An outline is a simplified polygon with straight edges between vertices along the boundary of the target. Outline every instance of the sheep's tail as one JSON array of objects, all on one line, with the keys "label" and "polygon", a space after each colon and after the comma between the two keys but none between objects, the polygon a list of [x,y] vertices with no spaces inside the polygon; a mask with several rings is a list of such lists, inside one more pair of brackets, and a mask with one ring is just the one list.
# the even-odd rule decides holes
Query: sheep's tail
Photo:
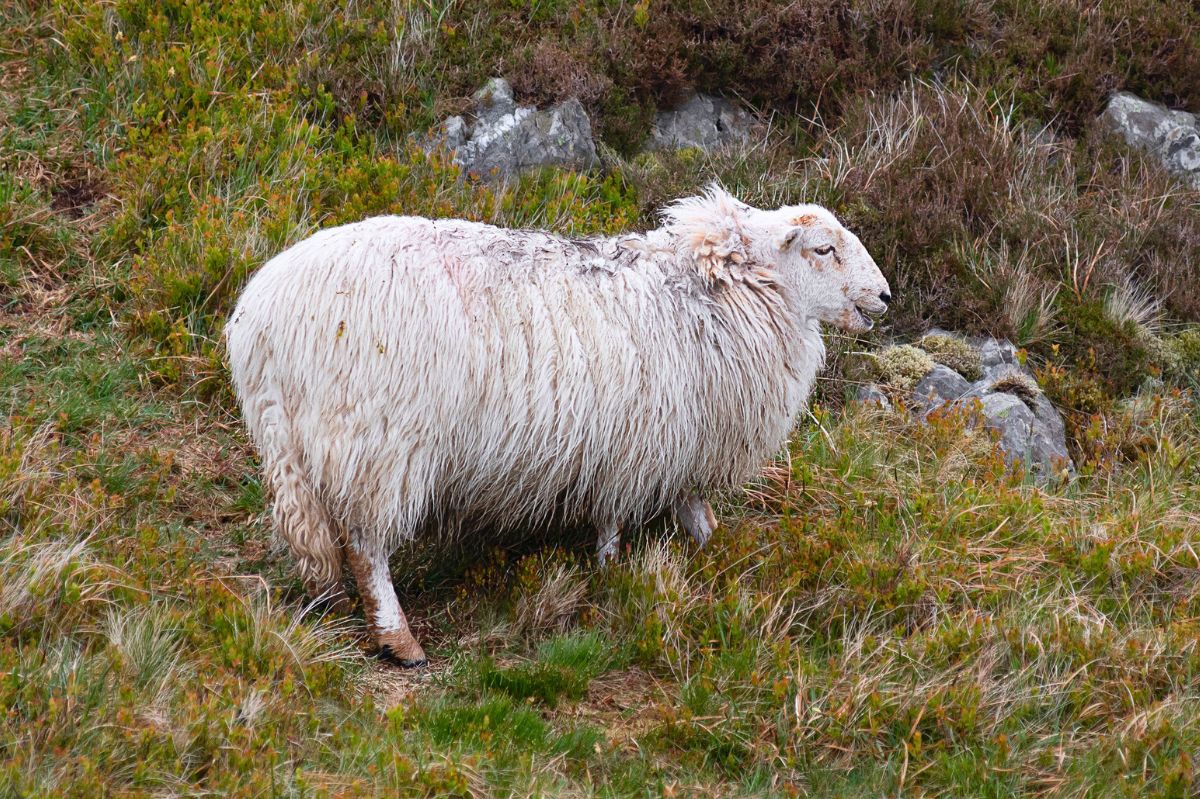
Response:
[{"label": "sheep's tail", "polygon": [[308,592],[313,598],[337,602],[344,596],[341,581],[344,558],[344,536],[341,526],[336,523],[308,477],[300,451],[282,410],[274,400],[264,399],[257,410],[257,440],[267,481],[273,497],[273,515],[278,533],[287,543],[295,559],[298,572]]}]

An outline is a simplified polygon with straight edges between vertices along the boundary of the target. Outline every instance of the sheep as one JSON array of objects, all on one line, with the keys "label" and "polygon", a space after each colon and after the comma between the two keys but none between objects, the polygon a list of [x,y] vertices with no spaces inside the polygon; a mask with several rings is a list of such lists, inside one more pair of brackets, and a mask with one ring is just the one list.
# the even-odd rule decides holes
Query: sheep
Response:
[{"label": "sheep", "polygon": [[500,530],[522,526],[591,525],[601,565],[617,553],[620,531],[670,510],[701,547],[718,524],[705,494],[739,486],[783,446],[824,360],[821,321],[848,331],[867,331],[890,302],[889,285],[860,240],[815,204],[756,210],[715,185],[665,208],[663,226],[643,234],[577,239],[452,219],[383,216],[319,232],[268,261],[245,286],[225,329],[232,381],[270,489],[276,528],[290,547],[308,593],[345,608],[341,568],[349,564],[379,656],[407,668],[427,662],[394,592],[387,559],[396,548],[430,528]]}]

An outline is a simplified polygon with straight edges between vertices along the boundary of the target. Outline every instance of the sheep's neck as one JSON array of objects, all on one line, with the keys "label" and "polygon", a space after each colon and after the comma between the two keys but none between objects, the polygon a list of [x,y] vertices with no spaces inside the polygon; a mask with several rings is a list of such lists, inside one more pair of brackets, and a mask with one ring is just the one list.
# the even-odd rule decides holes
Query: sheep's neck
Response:
[{"label": "sheep's neck", "polygon": [[763,462],[784,447],[797,415],[810,394],[815,377],[824,360],[825,350],[817,319],[797,311],[777,290],[765,294],[760,287],[734,287],[715,304],[713,318],[716,333],[707,372],[710,381],[705,399],[712,426],[708,446],[729,456],[727,461],[711,460],[711,465],[723,467],[708,477],[712,485],[733,486],[752,476]]}]

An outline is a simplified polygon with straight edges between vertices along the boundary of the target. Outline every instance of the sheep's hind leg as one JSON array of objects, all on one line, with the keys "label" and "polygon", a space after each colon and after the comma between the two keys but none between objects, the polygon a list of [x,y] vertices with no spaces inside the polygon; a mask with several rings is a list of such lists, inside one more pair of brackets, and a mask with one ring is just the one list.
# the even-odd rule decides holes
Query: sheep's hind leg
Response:
[{"label": "sheep's hind leg", "polygon": [[425,653],[410,631],[405,615],[398,601],[392,582],[386,557],[381,548],[361,541],[361,536],[352,531],[346,549],[347,559],[356,580],[371,635],[378,648],[379,658],[406,668],[411,668],[425,665],[427,661]]},{"label": "sheep's hind leg", "polygon": [[597,557],[600,565],[605,566],[617,553],[620,541],[620,529],[618,525],[612,524],[606,524],[598,526],[597,551]]},{"label": "sheep's hind leg", "polygon": [[280,457],[268,474],[274,493],[273,514],[278,532],[288,544],[295,560],[297,569],[307,592],[315,605],[322,606],[333,612],[347,612],[351,607],[342,585],[343,548],[344,534],[333,521],[291,458]]},{"label": "sheep's hind leg", "polygon": [[351,614],[354,606],[346,591],[343,581],[343,572],[346,564],[345,530],[335,523],[334,527],[337,531],[337,549],[336,564],[333,568],[333,576],[304,583],[306,591],[313,601],[312,606],[330,613]]},{"label": "sheep's hind leg", "polygon": [[710,503],[695,492],[684,495],[676,503],[674,509],[676,516],[685,529],[692,537],[701,549],[706,545],[717,525],[717,520]]}]

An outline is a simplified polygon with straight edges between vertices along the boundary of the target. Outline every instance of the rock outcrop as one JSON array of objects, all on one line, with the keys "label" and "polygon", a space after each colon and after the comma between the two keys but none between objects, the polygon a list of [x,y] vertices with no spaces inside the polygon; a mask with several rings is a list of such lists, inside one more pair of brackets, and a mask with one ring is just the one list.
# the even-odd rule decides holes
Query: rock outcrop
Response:
[{"label": "rock outcrop", "polygon": [[[1047,475],[1073,469],[1066,443],[1065,426],[1060,414],[1041,390],[1035,378],[1020,362],[1016,349],[1010,342],[989,338],[969,340],[935,329],[914,344],[888,348],[876,354],[875,373],[886,382],[891,374],[899,374],[903,378],[882,384],[870,383],[858,388],[858,400],[890,407],[888,396],[902,399],[906,407],[925,418],[940,410],[965,410],[976,412],[983,425],[998,434],[999,443],[1009,463],[1025,465],[1033,471]],[[910,365],[922,363],[910,355],[914,347],[931,356],[919,378],[911,373]],[[904,369],[896,369],[888,361],[893,351]]]},{"label": "rock outcrop", "polygon": [[510,85],[502,79],[494,78],[474,95],[474,112],[467,117],[455,116],[448,118],[427,140],[427,148],[443,147],[452,152],[454,161],[466,171],[486,179],[508,177],[527,169],[553,165],[564,165],[582,169],[594,167],[598,161],[590,120],[579,101],[573,98],[544,110],[529,106],[517,106]]},{"label": "rock outcrop", "polygon": [[1160,104],[1148,101],[1126,92],[1120,92],[1113,95],[1101,118],[1111,129],[1121,134],[1129,145],[1154,153],[1171,172],[1178,175],[1196,188],[1200,188],[1200,125],[1195,115],[1184,111],[1171,110]]},{"label": "rock outcrop", "polygon": [[709,151],[731,144],[745,144],[750,140],[755,124],[754,118],[745,110],[724,98],[701,94],[694,94],[684,104],[673,110],[658,112],[646,149],[657,150],[692,147]]}]

